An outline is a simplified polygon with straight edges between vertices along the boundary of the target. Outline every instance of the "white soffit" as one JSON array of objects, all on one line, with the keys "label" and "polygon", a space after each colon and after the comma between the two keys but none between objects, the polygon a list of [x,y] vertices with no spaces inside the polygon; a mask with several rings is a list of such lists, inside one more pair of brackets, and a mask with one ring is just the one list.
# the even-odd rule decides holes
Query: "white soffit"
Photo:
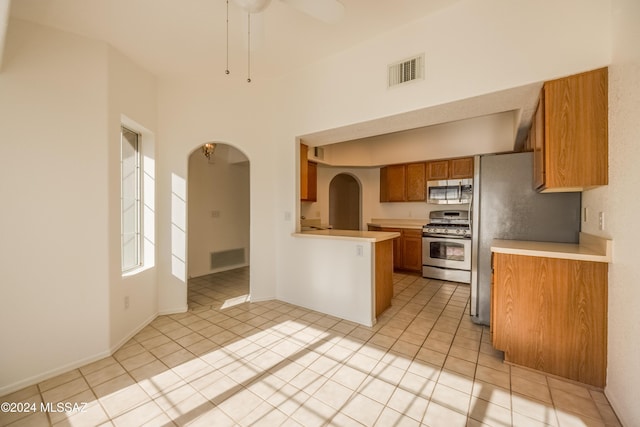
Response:
[{"label": "white soffit", "polygon": [[[398,132],[473,118],[512,111],[517,112],[515,126],[521,135],[523,130],[528,129],[537,104],[543,82],[531,84],[445,104],[428,107],[395,115],[321,131],[299,136],[300,140],[310,146],[319,146],[349,141],[355,141],[391,133]],[[514,134],[514,143],[518,142]]]}]

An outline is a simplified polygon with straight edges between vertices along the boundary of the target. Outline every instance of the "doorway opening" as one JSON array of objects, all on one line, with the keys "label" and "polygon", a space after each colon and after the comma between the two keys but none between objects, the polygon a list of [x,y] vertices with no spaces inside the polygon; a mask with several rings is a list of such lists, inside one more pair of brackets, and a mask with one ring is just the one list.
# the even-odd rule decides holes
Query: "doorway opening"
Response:
[{"label": "doorway opening", "polygon": [[250,210],[250,161],[242,152],[230,145],[223,143],[208,143],[198,148],[191,153],[188,160],[188,169],[187,210],[188,214],[187,259],[188,288],[187,303],[190,310],[206,307],[221,309],[248,301],[250,290],[249,282]]},{"label": "doorway opening", "polygon": [[346,173],[342,173],[335,176],[331,181],[329,187],[329,221],[332,225],[334,229],[351,230],[361,230],[361,186],[359,181],[352,175]]}]

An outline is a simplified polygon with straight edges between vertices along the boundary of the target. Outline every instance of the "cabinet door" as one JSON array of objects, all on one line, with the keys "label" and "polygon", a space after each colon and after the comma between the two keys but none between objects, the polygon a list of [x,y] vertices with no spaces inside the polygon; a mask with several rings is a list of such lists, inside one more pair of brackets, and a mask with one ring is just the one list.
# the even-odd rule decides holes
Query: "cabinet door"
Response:
[{"label": "cabinet door", "polygon": [[455,159],[450,160],[449,171],[449,178],[454,179],[458,179],[473,178],[473,174],[474,160],[472,157],[465,158]]},{"label": "cabinet door", "polygon": [[300,144],[300,151],[299,155],[300,167],[300,200],[307,200],[308,196],[308,146],[304,144]]},{"label": "cabinet door", "polygon": [[403,269],[413,271],[422,271],[422,230],[404,229],[402,238],[403,254]]},{"label": "cabinet door", "polygon": [[608,92],[607,68],[587,72],[545,83],[545,105],[544,112],[546,132],[544,144],[546,164],[544,189],[555,189],[567,191],[580,191],[584,189],[608,183]]},{"label": "cabinet door", "polygon": [[493,301],[493,343],[495,348],[504,351],[506,361],[599,387],[604,387],[606,375],[607,307],[607,283],[608,265],[603,263],[497,253],[494,257],[494,271],[495,277]]},{"label": "cabinet door", "polygon": [[427,163],[426,179],[430,181],[435,180],[444,180],[448,179],[449,175],[449,160],[442,160],[440,161],[431,161]]},{"label": "cabinet door", "polygon": [[533,158],[534,175],[533,178],[534,189],[539,189],[543,187],[545,183],[545,156],[544,143],[545,137],[544,114],[544,88],[541,92],[538,106],[533,119],[530,135],[531,142],[534,153]]},{"label": "cabinet door", "polygon": [[397,232],[401,234],[401,236],[393,239],[393,264],[394,270],[403,269],[403,256],[402,233],[402,229],[394,228],[381,228],[380,231],[389,232]]},{"label": "cabinet door", "polygon": [[386,179],[388,199],[389,202],[401,202],[406,201],[405,184],[406,180],[405,165],[391,165],[386,167]]},{"label": "cabinet door", "polygon": [[388,168],[387,167],[383,167],[381,168],[380,169],[380,176],[379,180],[380,188],[380,202],[389,202],[388,188],[387,173]]},{"label": "cabinet door", "polygon": [[317,201],[317,163],[313,162],[308,162],[308,169],[307,192],[307,201],[313,201],[313,202]]},{"label": "cabinet door", "polygon": [[406,165],[406,201],[426,201],[425,163],[413,163]]}]

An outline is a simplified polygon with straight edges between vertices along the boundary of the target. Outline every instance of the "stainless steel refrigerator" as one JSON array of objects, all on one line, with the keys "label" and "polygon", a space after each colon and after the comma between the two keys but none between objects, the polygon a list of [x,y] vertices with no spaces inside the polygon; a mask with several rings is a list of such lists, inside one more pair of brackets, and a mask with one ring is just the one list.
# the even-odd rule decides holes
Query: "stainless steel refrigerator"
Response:
[{"label": "stainless steel refrigerator", "polygon": [[581,193],[538,193],[533,190],[533,152],[476,156],[474,167],[474,194],[472,202],[472,253],[471,304],[470,313],[473,321],[480,324],[489,325],[490,321],[491,281],[491,242],[496,239],[576,243],[579,238],[581,202]]}]

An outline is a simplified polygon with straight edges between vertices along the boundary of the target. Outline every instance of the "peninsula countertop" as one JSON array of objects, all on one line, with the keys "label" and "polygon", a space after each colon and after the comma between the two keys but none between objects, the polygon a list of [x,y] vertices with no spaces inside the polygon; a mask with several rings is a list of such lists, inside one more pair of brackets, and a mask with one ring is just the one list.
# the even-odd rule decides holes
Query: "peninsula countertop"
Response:
[{"label": "peninsula countertop", "polygon": [[366,225],[387,228],[393,228],[416,229],[420,229],[430,221],[427,219],[418,219],[414,218],[410,219],[403,219],[381,218],[372,218],[370,222]]},{"label": "peninsula countertop", "polygon": [[491,248],[491,252],[530,256],[566,259],[585,261],[603,262],[608,263],[612,261],[612,241],[608,239],[603,238],[584,233],[580,233],[580,239],[579,243],[565,243],[543,242],[494,239]]},{"label": "peninsula countertop", "polygon": [[365,231],[361,230],[350,230],[328,229],[323,230],[316,230],[293,233],[293,236],[301,237],[320,238],[351,240],[362,240],[375,243],[375,242],[379,242],[400,237],[400,233],[396,232]]}]

